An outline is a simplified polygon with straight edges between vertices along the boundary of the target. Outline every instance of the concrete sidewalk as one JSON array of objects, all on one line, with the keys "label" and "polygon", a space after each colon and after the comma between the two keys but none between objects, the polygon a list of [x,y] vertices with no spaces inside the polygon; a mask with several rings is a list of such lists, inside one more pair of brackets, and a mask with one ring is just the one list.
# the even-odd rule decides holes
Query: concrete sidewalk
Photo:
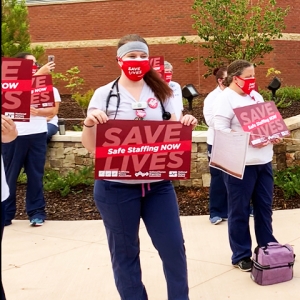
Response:
[{"label": "concrete sidewalk", "polygon": [[[13,221],[13,225],[5,227],[2,245],[2,278],[7,300],[31,300],[35,299],[50,300],[115,300],[120,299],[115,288],[106,239],[105,231],[102,221],[48,221],[40,228],[29,227],[29,221]],[[181,217],[187,251],[190,293],[190,300],[222,300],[226,299],[235,300],[285,299],[294,300],[300,300],[300,209],[275,211],[273,217],[273,224],[275,236],[282,243],[288,243],[293,246],[296,254],[296,262],[294,268],[294,277],[291,281],[270,286],[259,286],[250,279],[249,273],[242,272],[232,267],[230,259],[231,253],[229,246],[227,232],[227,221],[215,226],[210,224],[207,216],[197,216]],[[149,300],[167,300],[165,282],[161,262],[149,238],[143,223],[140,230],[141,250],[141,261],[143,273],[143,281],[147,289]],[[253,240],[253,219],[250,218]]]}]

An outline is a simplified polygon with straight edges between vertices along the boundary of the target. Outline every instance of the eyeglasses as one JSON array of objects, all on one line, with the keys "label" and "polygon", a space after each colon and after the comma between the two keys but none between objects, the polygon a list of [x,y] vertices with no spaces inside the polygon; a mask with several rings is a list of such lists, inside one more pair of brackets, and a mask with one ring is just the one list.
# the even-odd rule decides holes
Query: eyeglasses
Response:
[{"label": "eyeglasses", "polygon": [[146,114],[147,113],[143,110],[136,110],[136,115],[137,117],[133,120],[143,120],[145,118]]}]

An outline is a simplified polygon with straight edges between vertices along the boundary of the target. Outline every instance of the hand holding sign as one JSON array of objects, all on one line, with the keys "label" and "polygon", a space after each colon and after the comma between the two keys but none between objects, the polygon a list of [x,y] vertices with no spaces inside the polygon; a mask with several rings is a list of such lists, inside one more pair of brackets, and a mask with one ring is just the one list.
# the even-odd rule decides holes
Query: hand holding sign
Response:
[{"label": "hand holding sign", "polygon": [[269,100],[268,102],[258,103],[253,105],[236,108],[235,107],[234,111],[244,131],[251,133],[250,137],[250,141],[251,145],[255,147],[259,147],[264,146],[271,142],[276,143],[280,142],[280,138],[289,136],[290,133],[279,112],[274,102]]},{"label": "hand holding sign", "polygon": [[186,126],[178,122],[152,121],[143,121],[143,122],[119,120],[109,120],[111,121],[97,126],[95,174],[95,179],[129,179],[133,180],[140,179],[188,179],[190,174],[191,146],[192,129],[191,126]]},{"label": "hand holding sign", "polygon": [[2,114],[6,115],[15,121],[20,121],[29,122],[30,114],[31,85],[32,73],[32,62],[31,60],[12,58],[2,58],[1,74],[2,98]]}]

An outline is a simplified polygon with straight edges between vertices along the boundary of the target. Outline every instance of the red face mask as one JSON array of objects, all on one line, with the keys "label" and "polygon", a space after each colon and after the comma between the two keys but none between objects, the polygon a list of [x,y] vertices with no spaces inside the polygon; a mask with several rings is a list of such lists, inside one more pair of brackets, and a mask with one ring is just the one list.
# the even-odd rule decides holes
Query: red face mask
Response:
[{"label": "red face mask", "polygon": [[172,79],[172,72],[170,71],[165,71],[164,74],[164,78],[167,83],[171,83],[170,82]]},{"label": "red face mask", "polygon": [[121,68],[128,79],[132,80],[133,81],[137,81],[141,80],[144,76],[150,69],[150,64],[148,59],[140,60],[135,59],[131,60],[125,60],[119,59],[119,61],[123,63],[122,64]]},{"label": "red face mask", "polygon": [[242,91],[246,94],[250,95],[250,94],[254,89],[255,91],[255,78],[242,78],[238,76],[236,77],[244,82],[244,84],[242,88],[238,83],[236,83],[238,87],[240,87]]}]

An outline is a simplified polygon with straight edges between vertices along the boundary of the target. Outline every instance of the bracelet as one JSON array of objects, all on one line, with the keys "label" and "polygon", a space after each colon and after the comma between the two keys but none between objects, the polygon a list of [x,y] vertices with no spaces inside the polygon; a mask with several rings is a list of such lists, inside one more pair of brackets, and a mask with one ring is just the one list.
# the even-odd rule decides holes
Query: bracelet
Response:
[{"label": "bracelet", "polygon": [[84,123],[83,122],[83,126],[88,127],[86,128],[90,128],[94,127],[94,123],[93,125],[89,126]]}]

